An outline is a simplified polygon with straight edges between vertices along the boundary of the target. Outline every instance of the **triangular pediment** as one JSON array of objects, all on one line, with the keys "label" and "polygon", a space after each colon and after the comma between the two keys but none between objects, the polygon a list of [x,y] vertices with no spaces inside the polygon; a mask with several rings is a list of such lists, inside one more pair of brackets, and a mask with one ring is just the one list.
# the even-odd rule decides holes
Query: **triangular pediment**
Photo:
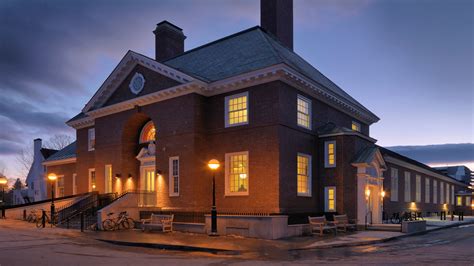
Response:
[{"label": "triangular pediment", "polygon": [[[129,50],[127,53],[105,81],[84,108],[82,112],[86,113],[106,106],[130,100],[134,98],[176,86],[182,84],[192,83],[196,79],[184,73],[165,65],[145,56]],[[136,76],[143,78],[141,79],[135,79]]]},{"label": "triangular pediment", "polygon": [[387,168],[385,161],[378,147],[374,146],[364,148],[358,155],[357,158],[353,161],[352,165],[357,167],[361,167],[376,166],[380,169],[382,170],[386,170]]}]

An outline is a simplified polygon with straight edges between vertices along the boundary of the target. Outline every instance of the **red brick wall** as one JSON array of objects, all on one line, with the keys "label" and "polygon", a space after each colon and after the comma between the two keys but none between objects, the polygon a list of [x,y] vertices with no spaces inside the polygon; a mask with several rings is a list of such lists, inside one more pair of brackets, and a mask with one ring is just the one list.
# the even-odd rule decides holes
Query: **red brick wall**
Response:
[{"label": "red brick wall", "polygon": [[[47,166],[46,171],[46,178],[50,173],[54,173],[58,176],[64,176],[64,196],[67,196],[72,195],[73,191],[73,174],[76,173],[76,164],[74,163],[70,163],[66,164],[50,166]],[[47,192],[48,198],[51,198],[51,181],[47,180]],[[57,197],[58,195],[54,196]],[[77,181],[77,176],[76,179]]]}]

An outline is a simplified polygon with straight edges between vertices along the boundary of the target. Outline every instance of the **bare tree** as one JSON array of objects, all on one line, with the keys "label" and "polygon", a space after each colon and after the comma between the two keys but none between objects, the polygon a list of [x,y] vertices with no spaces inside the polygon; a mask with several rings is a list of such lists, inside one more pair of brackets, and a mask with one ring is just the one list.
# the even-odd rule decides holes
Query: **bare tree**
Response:
[{"label": "bare tree", "polygon": [[73,142],[73,138],[69,135],[61,134],[57,134],[47,140],[44,145],[44,146],[50,149],[60,150],[67,146]]},{"label": "bare tree", "polygon": [[21,178],[17,178],[17,179],[14,184],[13,187],[13,189],[17,190],[21,190],[24,186],[21,180],[19,179]]}]

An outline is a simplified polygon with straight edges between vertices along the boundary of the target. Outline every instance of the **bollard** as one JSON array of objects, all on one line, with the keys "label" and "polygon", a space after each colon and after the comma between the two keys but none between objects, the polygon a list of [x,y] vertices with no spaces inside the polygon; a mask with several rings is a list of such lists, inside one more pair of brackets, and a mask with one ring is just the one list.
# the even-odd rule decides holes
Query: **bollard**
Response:
[{"label": "bollard", "polygon": [[42,212],[42,227],[45,228],[46,222],[46,212],[44,209]]},{"label": "bollard", "polygon": [[27,212],[25,208],[23,211],[23,220],[26,221],[27,215],[26,214]]},{"label": "bollard", "polygon": [[85,213],[81,212],[80,217],[80,222],[81,232],[84,232],[84,214]]},{"label": "bollard", "polygon": [[454,218],[455,214],[453,210],[451,213],[451,221],[454,221]]}]

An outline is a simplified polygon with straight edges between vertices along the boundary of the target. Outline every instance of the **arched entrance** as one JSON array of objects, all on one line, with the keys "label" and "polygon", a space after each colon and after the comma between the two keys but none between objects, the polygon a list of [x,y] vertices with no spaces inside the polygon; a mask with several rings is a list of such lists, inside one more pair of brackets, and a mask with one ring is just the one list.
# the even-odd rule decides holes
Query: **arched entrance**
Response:
[{"label": "arched entrance", "polygon": [[156,164],[155,160],[156,156],[156,148],[155,144],[156,136],[156,129],[154,123],[150,120],[142,127],[139,138],[139,145],[143,146],[136,157],[137,160],[140,161],[140,176],[139,180],[140,188],[141,194],[140,192],[139,206],[156,206]]}]

